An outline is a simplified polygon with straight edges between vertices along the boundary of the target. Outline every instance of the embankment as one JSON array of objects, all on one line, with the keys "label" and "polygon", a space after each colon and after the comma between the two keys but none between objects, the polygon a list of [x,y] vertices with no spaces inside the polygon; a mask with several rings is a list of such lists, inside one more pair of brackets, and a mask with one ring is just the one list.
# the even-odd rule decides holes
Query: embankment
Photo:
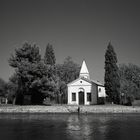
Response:
[{"label": "embankment", "polygon": [[129,106],[113,105],[98,105],[86,106],[77,106],[61,105],[45,106],[38,106],[40,105],[34,106],[21,106],[11,105],[9,106],[3,105],[1,106],[0,107],[0,113],[78,113],[78,107],[79,107],[79,113],[87,114],[90,113],[140,113],[140,107],[134,106]]}]

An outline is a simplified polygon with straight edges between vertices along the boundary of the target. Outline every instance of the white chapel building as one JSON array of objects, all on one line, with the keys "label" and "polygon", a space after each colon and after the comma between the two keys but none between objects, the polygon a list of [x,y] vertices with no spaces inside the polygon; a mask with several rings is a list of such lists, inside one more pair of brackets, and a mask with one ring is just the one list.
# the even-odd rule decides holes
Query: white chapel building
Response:
[{"label": "white chapel building", "polygon": [[96,81],[90,79],[90,77],[88,69],[86,65],[85,61],[83,61],[80,72],[79,77],[79,78],[73,81],[67,85],[68,87],[68,104],[71,105],[89,105],[98,104],[98,100],[100,97],[104,97],[106,96],[105,91],[104,85]]}]

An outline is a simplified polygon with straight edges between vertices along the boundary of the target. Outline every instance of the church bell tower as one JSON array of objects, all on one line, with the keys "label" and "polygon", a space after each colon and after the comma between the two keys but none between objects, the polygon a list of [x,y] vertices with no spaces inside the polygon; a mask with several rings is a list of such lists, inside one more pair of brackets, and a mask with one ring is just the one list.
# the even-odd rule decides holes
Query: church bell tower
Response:
[{"label": "church bell tower", "polygon": [[90,79],[89,72],[87,68],[85,60],[84,60],[81,67],[80,74],[79,76],[82,77],[89,79]]}]

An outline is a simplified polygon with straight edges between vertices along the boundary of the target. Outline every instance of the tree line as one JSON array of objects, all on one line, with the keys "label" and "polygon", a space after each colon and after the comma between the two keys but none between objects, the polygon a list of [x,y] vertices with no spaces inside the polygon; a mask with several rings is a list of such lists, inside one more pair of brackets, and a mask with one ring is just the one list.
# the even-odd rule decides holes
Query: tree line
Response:
[{"label": "tree line", "polygon": [[32,104],[42,104],[44,100],[44,99],[48,98],[56,103],[66,103],[67,101],[67,83],[73,80],[78,77],[79,72],[80,68],[79,65],[74,62],[70,56],[65,59],[63,64],[56,64],[56,60],[54,51],[52,45],[48,44],[45,51],[44,57],[41,57],[39,48],[38,46],[34,44],[24,43],[22,47],[20,48],[15,49],[15,53],[10,57],[8,62],[11,67],[15,69],[15,71],[13,75],[9,78],[9,82],[7,84],[7,90],[8,102],[15,104],[21,104],[19,105],[25,104],[24,102],[27,97],[31,105]]},{"label": "tree line", "polygon": [[132,105],[132,101],[135,100],[140,100],[140,67],[136,65],[132,64],[122,64],[118,65],[117,62],[117,55],[114,50],[114,49],[110,42],[109,45],[108,44],[107,49],[105,55],[105,79],[104,77],[105,84],[105,88],[108,100],[110,102],[117,104]]},{"label": "tree line", "polygon": [[[8,82],[6,82],[0,77],[0,96],[5,96],[8,98],[8,102],[14,104],[41,104],[46,102],[63,103],[67,103],[67,84],[72,81],[78,78],[80,69],[79,65],[73,61],[71,57],[67,57],[62,64],[57,64],[54,50],[52,44],[47,44],[45,52],[43,57],[41,56],[39,48],[36,44],[25,43],[19,48],[15,49],[15,51],[10,57],[8,61],[9,65],[15,70],[12,76],[10,77]],[[109,43],[106,50],[105,55],[105,72],[104,83],[108,101],[117,104],[125,104],[135,99],[140,99],[140,67],[136,65],[132,64],[123,64],[117,65],[117,56],[111,43]]]}]

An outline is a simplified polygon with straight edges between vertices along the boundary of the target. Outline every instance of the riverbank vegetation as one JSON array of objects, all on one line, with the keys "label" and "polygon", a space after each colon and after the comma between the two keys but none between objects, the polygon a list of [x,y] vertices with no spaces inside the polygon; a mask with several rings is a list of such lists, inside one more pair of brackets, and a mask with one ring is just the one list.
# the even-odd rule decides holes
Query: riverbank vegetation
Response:
[{"label": "riverbank vegetation", "polygon": [[[118,65],[117,62],[117,55],[114,50],[114,49],[110,42],[109,45],[108,44],[107,49],[105,55],[105,87],[108,101],[117,104],[128,105],[132,105],[132,102],[135,100],[140,100],[140,67],[136,65],[132,64],[127,64],[129,65],[123,64]],[[135,105],[136,104],[139,103],[135,101]]]},{"label": "riverbank vegetation", "polygon": [[15,49],[15,53],[10,57],[9,61],[9,65],[15,69],[15,71],[13,75],[9,78],[9,82],[7,84],[7,92],[8,102],[14,104],[42,104],[44,101],[44,99],[48,99],[56,103],[66,103],[67,101],[67,83],[73,80],[79,76],[79,74],[80,66],[73,61],[71,57],[68,57],[65,59],[63,64],[56,64],[56,60],[54,51],[52,45],[48,44],[46,47],[46,49],[45,53],[43,57],[40,55],[40,51],[38,46],[34,44],[24,43],[22,47],[20,48]]},{"label": "riverbank vegetation", "polygon": [[[73,61],[71,57],[67,57],[62,64],[57,64],[56,61],[55,53],[51,44],[47,44],[44,56],[41,56],[39,48],[36,44],[24,43],[21,47],[17,48],[13,54],[9,58],[8,64],[15,70],[13,74],[10,78],[9,76],[9,80],[10,81],[6,82],[2,79],[0,79],[0,97],[8,99],[8,103],[21,105],[28,104],[32,105],[45,104],[49,105],[52,104],[67,104],[67,84],[72,81],[76,79],[79,75],[80,66]],[[132,105],[132,101],[136,100],[140,100],[140,67],[136,65],[132,64],[117,64],[117,55],[114,50],[113,46],[109,42],[105,55],[105,86],[107,97],[107,101],[117,104]]]}]

